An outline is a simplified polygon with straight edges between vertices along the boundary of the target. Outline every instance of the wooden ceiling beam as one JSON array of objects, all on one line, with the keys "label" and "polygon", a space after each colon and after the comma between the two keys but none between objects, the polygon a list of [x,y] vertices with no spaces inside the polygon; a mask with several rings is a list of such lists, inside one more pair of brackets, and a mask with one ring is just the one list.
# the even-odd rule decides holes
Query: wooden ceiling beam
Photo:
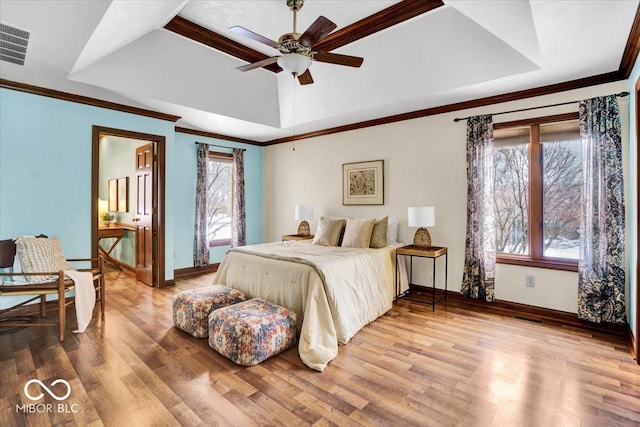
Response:
[{"label": "wooden ceiling beam", "polygon": [[330,51],[366,37],[400,23],[445,5],[441,0],[403,0],[383,10],[332,33],[314,46],[314,51]]},{"label": "wooden ceiling beam", "polygon": [[[315,51],[329,51],[348,44],[445,5],[441,0],[403,0],[395,4],[331,34],[313,47]],[[163,28],[250,63],[261,61],[270,57],[177,15]],[[272,64],[262,67],[276,73],[283,70],[276,64]]]},{"label": "wooden ceiling beam", "polygon": [[[271,57],[250,48],[179,16],[175,16],[164,28],[168,30],[205,45],[228,54],[249,63],[257,62]],[[271,64],[264,67],[263,68],[276,73],[283,70],[276,64]],[[274,51],[274,54],[278,53]]]}]

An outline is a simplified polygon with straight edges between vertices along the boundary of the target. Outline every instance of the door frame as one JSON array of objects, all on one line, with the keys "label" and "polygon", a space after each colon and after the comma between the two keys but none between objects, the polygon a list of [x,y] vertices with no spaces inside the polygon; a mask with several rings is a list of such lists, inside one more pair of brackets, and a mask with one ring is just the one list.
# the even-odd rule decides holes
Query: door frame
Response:
[{"label": "door frame", "polygon": [[[630,286],[635,286],[635,294],[636,298],[635,305],[636,312],[635,315],[636,319],[635,342],[635,353],[636,363],[640,366],[640,277],[640,255],[636,253],[636,263],[635,267],[636,271],[635,278],[635,284],[630,282]],[[636,170],[637,178],[640,178],[640,77],[635,83],[635,92],[633,95],[635,98],[636,146]],[[640,252],[640,187],[636,183],[637,188],[636,201],[636,252]],[[629,267],[634,269],[634,266]]]},{"label": "door frame", "polygon": [[99,169],[100,136],[114,136],[145,141],[155,143],[156,149],[156,194],[154,202],[156,207],[156,214],[152,216],[152,226],[155,230],[156,240],[153,256],[153,287],[161,288],[166,286],[165,277],[165,180],[166,158],[166,140],[164,136],[124,130],[92,125],[92,169],[91,220],[91,237],[92,257],[98,257],[98,221]]}]

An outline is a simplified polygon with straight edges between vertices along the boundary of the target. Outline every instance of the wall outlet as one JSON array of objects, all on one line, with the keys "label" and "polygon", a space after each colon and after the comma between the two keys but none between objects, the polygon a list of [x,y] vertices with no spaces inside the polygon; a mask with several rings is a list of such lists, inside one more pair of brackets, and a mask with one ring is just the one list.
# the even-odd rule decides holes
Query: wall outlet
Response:
[{"label": "wall outlet", "polygon": [[526,278],[526,287],[535,288],[535,276],[531,276],[527,275]]}]

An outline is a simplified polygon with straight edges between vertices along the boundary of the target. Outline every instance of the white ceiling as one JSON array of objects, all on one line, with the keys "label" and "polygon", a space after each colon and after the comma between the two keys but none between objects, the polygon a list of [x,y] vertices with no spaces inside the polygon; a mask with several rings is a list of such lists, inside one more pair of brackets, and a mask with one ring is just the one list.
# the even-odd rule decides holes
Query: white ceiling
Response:
[{"label": "white ceiling", "polygon": [[[277,55],[277,50],[229,32],[228,26],[239,25],[274,40],[292,29],[292,15],[283,0],[221,1],[197,0],[127,1],[21,1],[1,0],[0,21],[33,32],[24,67],[0,61],[0,77],[11,80],[181,116],[176,125],[237,137],[263,141],[421,109],[598,75],[618,70],[639,0],[521,0],[445,0],[446,5],[333,51],[365,58],[361,69],[314,62],[310,68],[315,84],[300,86],[288,75],[258,69],[243,73],[234,69],[245,62],[162,28],[177,14],[200,25],[268,55]],[[335,22],[340,29],[392,5],[397,1],[363,0],[308,0],[298,15],[298,32],[302,32],[321,14]]]}]

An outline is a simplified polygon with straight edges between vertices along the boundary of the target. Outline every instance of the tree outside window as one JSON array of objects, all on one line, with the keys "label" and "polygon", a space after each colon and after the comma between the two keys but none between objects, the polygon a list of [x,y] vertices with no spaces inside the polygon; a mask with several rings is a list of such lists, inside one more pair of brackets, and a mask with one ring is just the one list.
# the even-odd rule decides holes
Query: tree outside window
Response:
[{"label": "tree outside window", "polygon": [[495,192],[494,205],[496,221],[496,249],[498,262],[574,270],[577,266],[580,244],[580,212],[582,177],[582,165],[581,144],[577,120],[554,121],[554,117],[546,117],[537,122],[533,119],[526,124],[497,124],[494,134],[495,148],[494,162],[495,172]]},{"label": "tree outside window", "polygon": [[227,245],[231,244],[231,229],[232,217],[233,195],[232,187],[233,179],[233,163],[231,157],[223,154],[210,154],[208,164],[207,210],[208,222],[208,237],[210,246]]}]

